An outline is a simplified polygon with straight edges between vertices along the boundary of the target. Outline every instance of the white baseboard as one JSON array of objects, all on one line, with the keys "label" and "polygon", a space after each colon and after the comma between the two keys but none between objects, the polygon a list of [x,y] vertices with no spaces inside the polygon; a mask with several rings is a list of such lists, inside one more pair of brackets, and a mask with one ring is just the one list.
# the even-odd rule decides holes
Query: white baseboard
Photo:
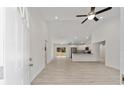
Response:
[{"label": "white baseboard", "polygon": [[51,63],[54,58],[52,58],[48,60],[47,63],[47,64]]},{"label": "white baseboard", "polygon": [[120,68],[112,65],[106,64],[104,64],[108,67],[113,68],[119,70],[120,70]]},{"label": "white baseboard", "polygon": [[[39,69],[36,73],[31,79],[30,82],[31,82],[42,72],[45,67],[44,65],[44,67]],[[47,65],[48,64],[51,62],[52,62],[53,58],[52,58],[48,61]]]},{"label": "white baseboard", "polygon": [[31,77],[30,83],[41,73],[39,72],[43,72],[42,71],[45,67],[41,68],[40,68],[32,78]]}]

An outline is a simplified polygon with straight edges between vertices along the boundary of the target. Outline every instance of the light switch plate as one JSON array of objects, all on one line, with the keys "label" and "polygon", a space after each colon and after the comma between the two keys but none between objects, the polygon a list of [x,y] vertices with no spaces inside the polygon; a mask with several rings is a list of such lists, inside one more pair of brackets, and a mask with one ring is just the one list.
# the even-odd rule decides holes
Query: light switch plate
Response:
[{"label": "light switch plate", "polygon": [[0,79],[3,79],[3,68],[4,67],[0,66]]}]

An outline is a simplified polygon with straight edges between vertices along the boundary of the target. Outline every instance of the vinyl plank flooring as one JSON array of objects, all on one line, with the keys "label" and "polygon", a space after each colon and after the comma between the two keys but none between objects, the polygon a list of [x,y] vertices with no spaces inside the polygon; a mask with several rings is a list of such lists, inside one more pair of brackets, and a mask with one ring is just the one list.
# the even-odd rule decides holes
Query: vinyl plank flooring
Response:
[{"label": "vinyl plank flooring", "polygon": [[32,85],[116,85],[120,84],[120,74],[119,70],[114,69],[112,68],[106,67],[103,63],[97,62],[72,62],[71,60],[65,59],[55,59],[55,60],[51,62],[51,63],[47,65],[45,69],[33,80]]}]

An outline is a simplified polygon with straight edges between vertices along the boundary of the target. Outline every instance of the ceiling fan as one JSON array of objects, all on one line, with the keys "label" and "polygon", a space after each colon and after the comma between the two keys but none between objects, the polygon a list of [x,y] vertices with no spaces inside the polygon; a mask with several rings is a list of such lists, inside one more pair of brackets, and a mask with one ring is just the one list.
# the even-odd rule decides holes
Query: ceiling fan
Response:
[{"label": "ceiling fan", "polygon": [[81,23],[82,25],[85,21],[94,19],[96,21],[100,20],[95,16],[97,15],[104,12],[109,10],[113,8],[112,7],[108,7],[99,11],[95,12],[95,7],[91,7],[91,11],[86,15],[76,15],[76,17],[88,17],[83,21]]}]

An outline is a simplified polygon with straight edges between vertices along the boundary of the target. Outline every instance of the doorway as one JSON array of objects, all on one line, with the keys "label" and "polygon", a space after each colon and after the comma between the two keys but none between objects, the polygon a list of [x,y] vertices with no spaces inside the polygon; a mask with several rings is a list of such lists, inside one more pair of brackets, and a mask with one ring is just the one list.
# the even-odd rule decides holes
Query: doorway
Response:
[{"label": "doorway", "polygon": [[105,63],[105,41],[101,41],[100,43],[99,41],[99,52],[100,62]]},{"label": "doorway", "polygon": [[56,56],[61,58],[65,58],[66,56],[66,47],[57,47],[56,50]]}]

